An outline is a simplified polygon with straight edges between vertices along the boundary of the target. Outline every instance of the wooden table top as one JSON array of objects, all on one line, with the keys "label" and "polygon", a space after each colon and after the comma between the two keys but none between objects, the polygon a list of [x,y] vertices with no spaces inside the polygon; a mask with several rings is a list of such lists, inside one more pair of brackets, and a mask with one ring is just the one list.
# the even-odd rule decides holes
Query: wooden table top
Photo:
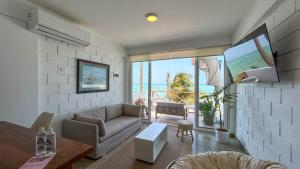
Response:
[{"label": "wooden table top", "polygon": [[[0,169],[13,169],[18,168],[24,164],[28,160],[35,155],[35,137],[36,133],[25,127],[10,123],[6,122],[0,122]],[[85,156],[88,152],[92,150],[92,146],[75,141],[60,137],[57,136],[57,151],[54,157],[49,163],[45,169],[51,169],[70,168],[74,162]]]}]

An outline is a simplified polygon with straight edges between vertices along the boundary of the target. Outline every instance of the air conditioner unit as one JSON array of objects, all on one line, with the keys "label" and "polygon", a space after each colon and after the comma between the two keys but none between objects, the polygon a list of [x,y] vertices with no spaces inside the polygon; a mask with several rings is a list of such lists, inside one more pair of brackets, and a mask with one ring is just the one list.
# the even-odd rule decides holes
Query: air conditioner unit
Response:
[{"label": "air conditioner unit", "polygon": [[89,45],[89,33],[79,28],[75,25],[59,17],[46,12],[39,9],[35,9],[30,12],[29,17],[28,29],[36,33],[55,39],[76,45],[85,46]]}]

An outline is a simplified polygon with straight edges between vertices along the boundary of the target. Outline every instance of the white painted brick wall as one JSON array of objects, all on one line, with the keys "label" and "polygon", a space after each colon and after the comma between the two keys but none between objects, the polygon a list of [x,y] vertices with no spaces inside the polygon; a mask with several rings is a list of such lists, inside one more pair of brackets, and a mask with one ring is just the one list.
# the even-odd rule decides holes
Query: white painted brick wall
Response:
[{"label": "white painted brick wall", "polygon": [[275,102],[280,103],[281,101],[281,89],[279,88],[265,88],[265,98],[266,100]]},{"label": "white painted brick wall", "polygon": [[292,112],[292,123],[290,124],[295,125],[297,125],[299,123],[300,119],[300,108],[296,107],[293,107]]},{"label": "white painted brick wall", "polygon": [[[236,118],[237,128],[237,136],[243,145],[251,155],[263,159],[277,161],[285,165],[290,169],[299,169],[300,163],[300,122],[300,34],[300,0],[287,0],[272,14],[266,20],[269,30],[270,37],[275,51],[279,53],[278,64],[279,75],[281,82],[277,83],[259,83],[258,85],[248,84],[242,84],[237,86],[237,91],[239,94]],[[256,109],[257,103],[255,98],[258,98],[258,109]],[[253,95],[251,94],[253,90]]]},{"label": "white painted brick wall", "polygon": [[259,111],[266,114],[271,115],[271,102],[264,100],[260,99],[259,102]]},{"label": "white painted brick wall", "polygon": [[54,55],[48,55],[48,63],[58,65],[62,65],[67,66],[68,64],[68,58],[66,57]]},{"label": "white painted brick wall", "polygon": [[[300,70],[295,70],[294,73],[294,79],[293,77],[294,81],[294,87],[296,88],[300,88]],[[300,57],[300,52],[299,55]]]},{"label": "white painted brick wall", "polygon": [[[73,113],[91,109],[109,104],[114,104],[124,102],[124,96],[125,72],[124,68],[125,60],[122,58],[126,56],[125,51],[120,51],[119,47],[112,45],[106,45],[106,41],[100,44],[94,44],[87,47],[86,48],[78,47],[41,36],[39,40],[39,87],[39,111],[42,112],[46,111],[55,113],[55,118],[53,125],[58,134],[60,134],[60,123],[62,118],[71,117]],[[84,94],[76,94],[76,80],[77,58],[94,61],[97,62],[110,64],[111,73],[110,71],[110,90],[107,92],[92,93]],[[119,78],[112,79],[112,72],[114,71],[120,75]],[[61,67],[65,72],[58,71]],[[106,46],[99,46],[103,44]]]},{"label": "white painted brick wall", "polygon": [[285,121],[285,123],[290,124],[292,120],[291,121],[292,111],[292,107],[288,105],[285,105],[276,103],[272,103],[272,116],[276,119],[280,119],[281,121]]},{"label": "white painted brick wall", "polygon": [[283,2],[285,3],[281,5],[276,12],[274,18],[274,24],[275,28],[277,26],[290,16],[295,12],[295,0],[289,0],[285,2]]},{"label": "white painted brick wall", "polygon": [[280,79],[280,83],[275,83],[274,82],[273,87],[282,88],[289,88],[293,87],[294,83],[293,84],[294,75],[294,71],[289,71],[287,72],[281,72],[279,73],[279,77],[281,77]]},{"label": "white painted brick wall", "polygon": [[47,73],[48,80],[47,81],[48,84],[61,84],[59,83],[67,84],[68,82],[68,76],[64,75],[61,75],[57,73],[52,73],[54,74],[50,73]]},{"label": "white painted brick wall", "polygon": [[249,86],[245,87],[246,92],[246,96],[253,96],[254,95],[254,91],[252,86]]},{"label": "white painted brick wall", "polygon": [[264,90],[266,89],[262,87],[257,87],[255,88],[254,89],[254,97],[261,99],[264,99],[265,98],[264,94],[265,94]]},{"label": "white painted brick wall", "polygon": [[300,67],[300,51],[298,50],[297,50],[286,54],[286,55],[281,56],[282,60],[281,70],[284,71],[290,70],[294,70]]},{"label": "white painted brick wall", "polygon": [[299,100],[300,94],[300,89],[296,89],[292,88],[293,89],[288,89],[284,88],[286,89],[282,89],[282,103],[285,104],[296,105],[300,105],[300,98]]}]

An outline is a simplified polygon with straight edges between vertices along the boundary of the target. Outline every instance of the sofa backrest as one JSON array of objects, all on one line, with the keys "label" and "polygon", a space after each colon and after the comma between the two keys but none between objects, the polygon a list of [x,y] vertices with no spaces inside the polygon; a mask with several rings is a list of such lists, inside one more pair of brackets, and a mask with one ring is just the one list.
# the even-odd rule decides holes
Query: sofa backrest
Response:
[{"label": "sofa backrest", "polygon": [[179,108],[184,109],[184,104],[178,103],[169,103],[170,108]]},{"label": "sofa backrest", "polygon": [[122,115],[129,116],[140,117],[142,113],[143,109],[144,108],[140,105],[127,104],[123,104],[123,110],[124,114]]},{"label": "sofa backrest", "polygon": [[98,118],[104,120],[102,121],[106,121],[106,108],[104,107],[98,107],[100,108],[93,109],[92,112],[94,118]]},{"label": "sofa backrest", "polygon": [[106,106],[106,121],[108,121],[123,115],[123,108],[122,104],[114,104],[116,105],[112,105]]},{"label": "sofa backrest", "polygon": [[[130,116],[139,116],[137,115],[141,113],[141,106],[132,105],[128,104],[124,104],[118,103],[120,104],[109,105],[105,107],[102,107],[75,113],[74,115],[78,114],[79,115],[83,117],[101,119],[105,122],[119,117],[123,115]],[[126,114],[125,112],[126,110]]]},{"label": "sofa backrest", "polygon": [[102,119],[104,121],[106,121],[106,113],[105,109],[107,108],[103,107],[98,107],[100,108],[90,109],[92,110],[87,110],[80,112],[75,113],[74,116],[76,116],[76,114],[77,114],[83,117],[93,118]]},{"label": "sofa backrest", "polygon": [[170,105],[170,103],[166,102],[157,102],[157,107],[169,107]]}]

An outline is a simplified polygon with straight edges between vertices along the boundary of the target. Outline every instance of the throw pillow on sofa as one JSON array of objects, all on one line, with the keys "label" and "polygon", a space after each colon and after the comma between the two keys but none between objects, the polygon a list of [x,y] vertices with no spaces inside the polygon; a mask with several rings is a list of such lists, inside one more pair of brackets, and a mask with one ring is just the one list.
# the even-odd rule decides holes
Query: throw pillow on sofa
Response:
[{"label": "throw pillow on sofa", "polygon": [[81,112],[76,112],[73,116],[75,119],[75,116],[79,115],[83,117],[93,118],[93,113],[92,115],[91,111],[79,111]]},{"label": "throw pillow on sofa", "polygon": [[106,126],[104,122],[105,121],[99,118],[93,118],[80,116],[79,114],[74,114],[74,118],[72,119],[79,121],[88,123],[95,124],[98,126],[99,136],[100,137],[104,136],[106,133]]},{"label": "throw pillow on sofa", "polygon": [[106,114],[105,116],[106,112],[105,107],[101,107],[99,108],[93,109],[91,113],[92,113],[93,117],[94,118],[98,118],[103,120],[104,122],[106,120],[106,116],[105,118]]},{"label": "throw pillow on sofa", "polygon": [[125,116],[129,116],[140,117],[142,112],[142,106],[127,104],[123,104],[123,108],[124,114]]},{"label": "throw pillow on sofa", "polygon": [[123,108],[122,104],[115,104],[117,105],[112,105],[106,106],[106,121],[108,121],[123,115]]}]

